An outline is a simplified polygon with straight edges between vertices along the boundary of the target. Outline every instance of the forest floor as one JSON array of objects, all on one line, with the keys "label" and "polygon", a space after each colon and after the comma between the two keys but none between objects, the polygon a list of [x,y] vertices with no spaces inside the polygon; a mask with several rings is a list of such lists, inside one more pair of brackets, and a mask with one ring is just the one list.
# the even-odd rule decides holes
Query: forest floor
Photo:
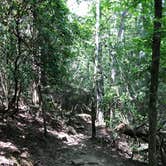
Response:
[{"label": "forest floor", "polygon": [[98,138],[95,140],[91,140],[91,131],[90,116],[85,114],[81,114],[76,117],[73,121],[71,120],[68,126],[64,127],[53,120],[49,123],[48,128],[48,133],[47,138],[43,136],[42,120],[38,118],[34,120],[34,118],[28,114],[24,113],[20,113],[15,119],[9,119],[5,122],[0,122],[0,165],[3,166],[142,166],[146,164],[131,160],[131,152],[129,152],[126,144],[123,140],[118,142],[122,148],[117,148],[115,145],[115,141],[113,141],[111,137],[111,133],[103,128],[98,126],[97,134]]}]

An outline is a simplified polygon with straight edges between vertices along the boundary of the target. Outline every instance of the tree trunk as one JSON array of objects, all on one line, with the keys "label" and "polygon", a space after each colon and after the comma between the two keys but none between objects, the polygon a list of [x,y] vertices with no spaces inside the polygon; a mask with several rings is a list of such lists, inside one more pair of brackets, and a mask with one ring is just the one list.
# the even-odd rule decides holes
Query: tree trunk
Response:
[{"label": "tree trunk", "polygon": [[8,110],[9,100],[9,87],[7,78],[5,68],[4,69],[2,68],[0,72],[0,82],[2,89],[3,94],[5,98],[5,101],[3,101],[3,100],[2,98],[2,102],[5,106],[5,109]]},{"label": "tree trunk", "polygon": [[34,3],[32,7],[33,11],[32,9],[33,20],[32,35],[32,67],[34,74],[34,79],[32,83],[32,102],[35,106],[39,106],[39,94],[38,87],[39,77],[38,79],[39,68],[38,64],[39,64],[38,56],[38,52],[39,48],[38,43],[36,43],[38,37],[38,33],[36,25],[37,16],[36,11],[36,5],[34,0]]},{"label": "tree trunk", "polygon": [[158,82],[159,69],[160,55],[160,51],[161,35],[161,31],[160,33],[161,27],[161,21],[160,23],[162,16],[162,0],[155,0],[155,8],[154,29],[152,45],[152,56],[151,75],[150,91],[149,110],[149,166],[157,166],[157,160],[156,155],[157,157],[156,150],[156,141],[157,115],[157,106],[156,108],[157,100]]},{"label": "tree trunk", "polygon": [[95,87],[96,105],[96,119],[99,125],[103,125],[104,123],[104,115],[102,109],[102,100],[104,91],[103,87],[103,81],[102,66],[101,62],[102,58],[101,48],[100,35],[100,0],[96,0],[96,31],[95,42],[96,46],[95,55],[95,66],[94,73]]},{"label": "tree trunk", "polygon": [[47,130],[46,119],[46,115],[44,107],[44,103],[41,89],[41,85],[39,83],[38,87],[39,97],[39,110],[42,114],[43,121],[44,135],[46,138],[47,134]]},{"label": "tree trunk", "polygon": [[20,25],[19,10],[18,12],[18,18],[16,18],[16,29],[17,45],[17,55],[14,62],[14,69],[13,73],[14,77],[14,95],[10,101],[8,107],[8,112],[10,109],[14,109],[14,112],[11,114],[13,115],[18,112],[18,103],[21,91],[20,87],[19,87],[21,83],[19,80],[19,60],[21,56],[21,38],[20,29]]},{"label": "tree trunk", "polygon": [[45,82],[44,77],[43,79],[42,74],[45,74],[44,72],[42,73],[43,69],[42,71],[43,53],[39,43],[37,45],[36,42],[38,40],[39,36],[40,29],[37,26],[36,28],[37,16],[37,12],[36,14],[37,8],[35,3],[34,1],[33,8],[33,12],[32,10],[33,18],[33,30],[32,34],[33,46],[33,56],[32,54],[33,63],[32,65],[35,76],[33,83],[33,89],[32,96],[32,100],[35,105],[39,106],[39,109],[38,116],[42,115],[43,120],[44,136],[47,136],[46,116],[46,114],[44,106],[43,91],[42,89]]},{"label": "tree trunk", "polygon": [[92,128],[92,138],[93,140],[96,136],[96,128],[95,124],[96,118],[96,106],[95,101],[96,100],[92,99],[91,110],[91,114]]},{"label": "tree trunk", "polygon": [[38,93],[39,95],[38,91],[37,82],[34,80],[32,84],[32,101],[35,106],[38,106],[39,104],[39,97]]}]

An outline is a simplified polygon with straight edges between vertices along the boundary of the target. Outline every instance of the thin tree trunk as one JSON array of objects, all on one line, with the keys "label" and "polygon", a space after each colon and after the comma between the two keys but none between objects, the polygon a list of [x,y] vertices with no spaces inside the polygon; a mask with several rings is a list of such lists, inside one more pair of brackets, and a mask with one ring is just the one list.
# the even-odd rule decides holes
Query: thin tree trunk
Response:
[{"label": "thin tree trunk", "polygon": [[[9,94],[8,81],[6,77],[6,75],[5,71],[6,73],[5,69],[1,69],[0,74],[0,82],[2,89],[2,91],[5,97],[5,102],[4,106],[5,104],[5,109],[8,110],[9,99],[8,101]],[[2,102],[3,103],[4,103],[3,99]]]},{"label": "thin tree trunk", "polygon": [[152,56],[151,75],[150,93],[149,108],[149,166],[157,166],[156,142],[156,138],[157,120],[157,106],[156,108],[157,100],[158,82],[159,69],[160,55],[161,34],[160,29],[161,31],[161,27],[162,9],[162,0],[155,0],[154,3],[155,1],[154,11],[155,9],[154,28],[153,38],[152,45]]},{"label": "thin tree trunk", "polygon": [[92,99],[91,111],[91,115],[92,127],[92,139],[95,139],[96,137],[96,128],[95,124],[96,118],[96,104],[94,103],[96,103],[94,99]]},{"label": "thin tree trunk", "polygon": [[17,55],[14,62],[14,73],[13,71],[14,79],[14,95],[9,104],[8,109],[9,110],[13,108],[15,109],[13,113],[12,112],[13,116],[17,111],[18,113],[18,107],[19,95],[21,94],[18,94],[22,91],[19,92],[19,60],[21,56],[21,41],[20,30],[20,26],[19,11],[18,12],[18,18],[16,20],[16,29],[17,45]]},{"label": "thin tree trunk", "polygon": [[39,36],[39,31],[41,30],[36,27],[37,16],[36,9],[36,5],[34,2],[33,7],[33,30],[32,35],[33,39],[33,68],[35,76],[33,84],[34,91],[32,93],[32,100],[34,103],[34,104],[39,106],[39,110],[38,115],[39,117],[41,115],[43,119],[44,136],[47,136],[46,116],[46,114],[44,106],[44,101],[42,91],[44,81],[45,81],[42,75],[44,72],[42,73],[43,70],[42,69],[43,66],[42,65],[43,56],[42,51],[39,44],[37,43],[36,42]]},{"label": "thin tree trunk", "polygon": [[32,84],[32,101],[35,106],[38,106],[39,102],[39,98],[38,91],[37,82],[35,79]]},{"label": "thin tree trunk", "polygon": [[125,10],[122,14],[121,19],[119,32],[118,30],[118,41],[123,41],[124,39],[124,34],[125,22],[125,18],[127,14],[127,10]]},{"label": "thin tree trunk", "polygon": [[[112,84],[114,85],[116,81],[116,70],[114,57],[111,52],[111,50],[109,47],[109,58],[110,62],[109,62],[111,70],[110,71],[110,78],[111,78],[110,82],[110,86],[112,86]],[[109,121],[110,125],[109,123],[110,128],[113,127],[113,121],[115,117],[115,108],[117,108],[110,103],[109,106]],[[117,85],[116,90],[116,95],[119,96],[119,89]],[[109,33],[109,36],[111,36],[111,33]],[[115,102],[114,105],[116,105]]]},{"label": "thin tree trunk", "polygon": [[39,110],[42,114],[43,122],[44,134],[45,138],[47,135],[47,131],[46,118],[46,114],[44,108],[44,103],[41,89],[41,85],[38,85],[39,99]]},{"label": "thin tree trunk", "polygon": [[96,0],[96,31],[95,42],[96,46],[95,55],[95,67],[94,72],[95,88],[96,104],[96,119],[99,125],[103,125],[104,123],[104,115],[102,109],[102,100],[104,91],[103,88],[103,83],[102,66],[101,62],[102,58],[101,48],[100,35],[100,0]]},{"label": "thin tree trunk", "polygon": [[37,14],[36,13],[36,5],[34,0],[34,3],[32,7],[33,11],[32,9],[33,20],[32,35],[32,68],[35,76],[33,81],[32,84],[32,101],[35,106],[39,106],[39,97],[38,84],[39,80],[38,75],[39,71],[38,71],[39,69],[38,64],[38,60],[37,55],[38,57],[38,52],[39,48],[38,43],[36,43],[38,37],[38,33],[36,25]]}]

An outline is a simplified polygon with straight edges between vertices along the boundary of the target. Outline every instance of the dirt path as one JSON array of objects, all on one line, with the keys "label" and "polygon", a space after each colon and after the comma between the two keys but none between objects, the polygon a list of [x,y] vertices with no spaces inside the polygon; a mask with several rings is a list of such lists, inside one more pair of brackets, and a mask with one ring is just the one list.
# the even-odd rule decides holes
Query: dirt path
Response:
[{"label": "dirt path", "polygon": [[[79,165],[92,166],[90,165],[97,166],[131,166],[144,165],[137,162],[132,161],[128,159],[125,159],[119,156],[116,150],[117,149],[112,149],[109,147],[103,147],[103,145],[97,142],[97,143],[87,139],[82,142],[78,143],[79,144],[71,147],[67,147],[68,150],[63,153],[60,154],[62,154],[62,158],[65,159],[65,163],[63,165],[66,166],[73,165]],[[56,165],[59,166],[63,164],[62,163],[58,164]]]},{"label": "dirt path", "polygon": [[[81,131],[76,134],[64,131],[60,132],[54,129],[50,125],[48,128],[48,134],[47,139],[43,137],[42,123],[40,121],[31,121],[29,118],[27,121],[26,117],[24,118],[18,118],[15,124],[7,126],[3,124],[0,124],[0,166],[37,166],[143,166],[143,164],[125,158],[120,156],[115,148],[108,146],[111,144],[105,144],[103,139],[91,140],[90,136],[91,132],[91,125],[88,123],[79,122],[83,125]],[[100,130],[102,131],[97,133],[104,135],[106,131]]]},{"label": "dirt path", "polygon": [[[120,156],[115,147],[111,147],[112,140],[109,139],[111,139],[109,131],[106,131],[105,128],[101,127],[97,128],[97,134],[98,138],[96,140],[92,140],[91,137],[91,124],[86,122],[88,121],[80,123],[84,124],[84,127],[85,130],[83,130],[82,134],[78,133],[75,135],[70,135],[62,133],[58,133],[59,137],[62,139],[64,144],[60,147],[59,148],[56,157],[54,157],[53,162],[55,162],[50,164],[46,163],[43,165],[52,166],[52,165],[59,166],[142,166],[145,164],[134,161],[130,160],[132,159],[127,159],[123,156],[124,157]],[[107,141],[111,141],[109,142],[105,142],[105,138],[107,138]]]},{"label": "dirt path", "polygon": [[70,147],[66,147],[66,149],[62,150],[59,159],[57,159],[57,166],[77,166],[81,165],[86,166],[140,166],[142,165],[143,166],[143,164],[126,159],[124,159],[119,156],[118,155],[116,151],[112,151],[112,150],[105,147],[105,148],[99,145],[98,145],[90,140],[84,140],[81,144],[81,142],[77,145]]}]

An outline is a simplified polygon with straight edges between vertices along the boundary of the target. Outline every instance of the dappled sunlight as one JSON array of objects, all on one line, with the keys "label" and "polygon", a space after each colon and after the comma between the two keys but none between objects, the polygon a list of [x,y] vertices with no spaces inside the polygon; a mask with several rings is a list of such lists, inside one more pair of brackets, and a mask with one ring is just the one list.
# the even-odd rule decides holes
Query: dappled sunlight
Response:
[{"label": "dappled sunlight", "polygon": [[[79,114],[73,117],[71,122],[69,124],[72,126],[64,126],[61,131],[52,128],[52,126],[48,125],[47,135],[46,139],[43,135],[43,127],[41,127],[40,122],[33,125],[33,121],[29,121],[26,117],[23,121],[18,121],[19,119],[18,117],[16,121],[17,123],[16,129],[12,131],[16,133],[14,138],[9,135],[7,141],[1,141],[0,146],[2,162],[9,163],[11,157],[15,164],[18,159],[20,163],[29,163],[30,166],[36,163],[41,163],[45,165],[49,162],[51,166],[57,163],[57,166],[65,166],[69,164],[83,163],[88,165],[89,164],[96,164],[102,166],[109,166],[110,161],[113,163],[122,163],[123,159],[127,164],[128,162],[125,157],[124,152],[118,154],[117,150],[114,146],[112,141],[111,132],[103,126],[97,126],[97,138],[93,140],[91,137],[91,127],[90,116],[87,114]],[[15,156],[18,156],[17,160],[15,162]],[[27,124],[32,127],[26,127],[26,123]],[[6,154],[11,155],[7,158]],[[55,156],[58,160],[54,161]],[[119,144],[119,150],[120,148],[121,144]],[[15,132],[18,130],[19,128],[19,132]]]},{"label": "dappled sunlight", "polygon": [[0,0],[0,166],[136,166],[155,165],[166,165],[166,83],[166,60],[164,56],[166,51],[166,38],[164,32],[166,25],[166,0],[139,1],[115,0]]},{"label": "dappled sunlight", "polygon": [[0,147],[1,149],[5,149],[10,151],[14,151],[12,152],[17,151],[19,152],[19,150],[15,145],[10,142],[4,142],[0,141]]},{"label": "dappled sunlight", "polygon": [[21,155],[21,151],[17,146],[10,142],[6,142],[0,141],[0,165],[6,164],[11,165],[16,165],[18,164],[17,157],[20,153]]},{"label": "dappled sunlight", "polygon": [[14,161],[8,158],[6,158],[6,157],[1,155],[0,158],[0,165],[3,165],[4,163],[8,165],[14,165]]}]

